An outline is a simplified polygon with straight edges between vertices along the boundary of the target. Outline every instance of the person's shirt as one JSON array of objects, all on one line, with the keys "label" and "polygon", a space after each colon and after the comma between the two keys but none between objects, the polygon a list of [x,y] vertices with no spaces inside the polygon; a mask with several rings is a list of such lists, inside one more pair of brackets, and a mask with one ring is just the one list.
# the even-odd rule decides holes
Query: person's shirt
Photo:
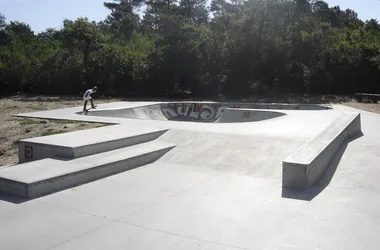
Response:
[{"label": "person's shirt", "polygon": [[86,100],[90,100],[92,98],[91,95],[93,92],[93,90],[92,89],[88,89],[84,94],[83,99]]}]

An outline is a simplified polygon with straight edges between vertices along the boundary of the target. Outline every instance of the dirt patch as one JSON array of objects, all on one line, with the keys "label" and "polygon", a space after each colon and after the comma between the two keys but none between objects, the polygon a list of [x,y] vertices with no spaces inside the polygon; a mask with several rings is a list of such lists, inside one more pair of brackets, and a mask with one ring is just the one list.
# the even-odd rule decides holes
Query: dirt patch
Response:
[{"label": "dirt patch", "polygon": [[380,114],[380,104],[378,103],[359,103],[355,101],[349,101],[351,102],[341,103],[344,105],[358,109],[364,110],[366,111],[375,113]]},{"label": "dirt patch", "polygon": [[[39,96],[35,97],[29,97],[16,96],[12,97],[0,99],[0,115],[1,119],[0,128],[0,166],[3,165],[14,164],[18,162],[18,153],[17,142],[18,140],[42,136],[46,136],[55,134],[88,129],[97,127],[106,126],[105,124],[59,120],[32,119],[28,118],[19,118],[12,115],[16,114],[72,107],[84,105],[80,98],[68,97],[43,97]],[[95,99],[96,104],[119,101],[119,99]]]},{"label": "dirt patch", "polygon": [[[24,97],[26,96],[14,96],[12,97],[0,99],[0,115],[1,119],[0,128],[0,165],[14,164],[18,162],[18,153],[17,142],[18,140],[61,133],[105,126],[105,124],[82,122],[59,120],[52,120],[21,118],[13,116],[14,114],[56,109],[80,106],[84,104],[79,97],[56,97],[34,96]],[[355,101],[352,97],[346,96],[309,96],[290,95],[286,96],[259,96],[248,99],[232,100],[231,101],[243,102],[300,103],[309,103],[340,104],[363,110],[380,114],[380,104],[376,103],[360,103]],[[120,101],[120,99],[99,99],[95,99],[96,104],[106,103]],[[227,101],[218,99],[212,101]]]}]

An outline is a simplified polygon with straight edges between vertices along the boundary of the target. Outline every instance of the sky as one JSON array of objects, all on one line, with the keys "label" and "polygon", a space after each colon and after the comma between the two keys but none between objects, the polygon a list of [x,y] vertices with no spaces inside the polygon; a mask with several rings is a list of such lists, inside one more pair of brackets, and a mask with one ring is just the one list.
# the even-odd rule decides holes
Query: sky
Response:
[{"label": "sky", "polygon": [[[12,21],[20,21],[29,24],[36,33],[43,31],[47,28],[55,28],[60,29],[65,18],[73,20],[80,17],[87,17],[92,21],[101,21],[111,12],[102,5],[105,0],[0,0],[0,12],[6,16],[7,22]],[[380,20],[380,0],[325,0],[330,6],[330,7],[339,5],[343,9],[349,8],[355,10],[358,14],[360,19],[365,20],[373,18]]]}]

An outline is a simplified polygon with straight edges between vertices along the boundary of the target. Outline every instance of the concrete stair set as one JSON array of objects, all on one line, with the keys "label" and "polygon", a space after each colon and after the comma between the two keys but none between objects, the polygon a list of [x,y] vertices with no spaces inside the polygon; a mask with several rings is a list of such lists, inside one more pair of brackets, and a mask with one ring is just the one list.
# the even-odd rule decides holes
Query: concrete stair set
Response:
[{"label": "concrete stair set", "polygon": [[0,169],[0,192],[6,194],[30,199],[60,191],[139,167],[154,162],[177,145],[158,140],[168,129],[138,128],[130,128],[124,125],[114,125],[114,126],[98,128],[24,140],[19,141],[19,156],[20,164]]}]

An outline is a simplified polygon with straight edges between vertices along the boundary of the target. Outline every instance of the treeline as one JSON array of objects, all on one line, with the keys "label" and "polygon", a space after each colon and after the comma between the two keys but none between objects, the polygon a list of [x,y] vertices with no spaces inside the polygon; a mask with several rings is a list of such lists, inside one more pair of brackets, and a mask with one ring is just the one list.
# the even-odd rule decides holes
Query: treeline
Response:
[{"label": "treeline", "polygon": [[330,7],[324,1],[294,0],[213,0],[208,7],[205,0],[114,0],[103,5],[112,11],[102,22],[91,22],[84,18],[73,20],[65,20],[61,30],[49,29],[36,35],[27,24],[18,22],[7,22],[4,16],[0,14],[0,94],[28,93],[49,94],[77,94],[94,85],[98,86],[100,93],[118,96],[164,96],[171,92],[189,91],[195,97],[242,97],[264,93],[350,94],[356,92],[380,93],[380,26],[377,20],[361,21],[353,10],[342,10],[338,7]]}]

